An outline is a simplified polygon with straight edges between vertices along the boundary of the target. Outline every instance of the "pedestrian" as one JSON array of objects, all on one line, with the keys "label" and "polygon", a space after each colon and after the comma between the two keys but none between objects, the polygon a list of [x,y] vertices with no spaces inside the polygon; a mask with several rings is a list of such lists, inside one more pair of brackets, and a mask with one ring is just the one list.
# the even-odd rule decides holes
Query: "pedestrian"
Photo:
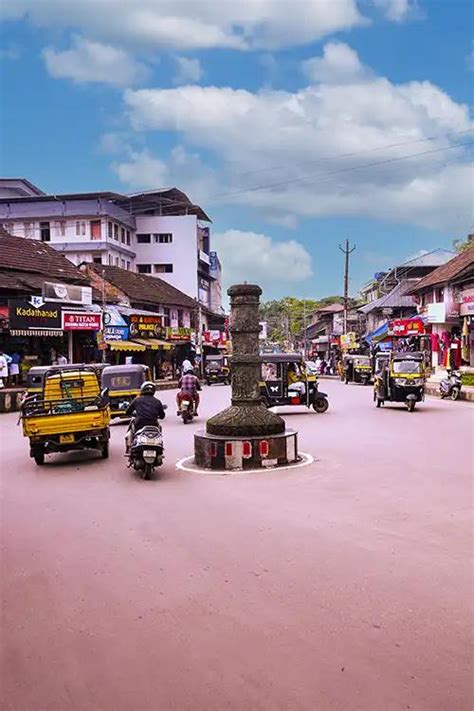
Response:
[{"label": "pedestrian", "polygon": [[327,364],[325,358],[323,357],[321,361],[320,372],[321,375],[324,375],[326,371]]},{"label": "pedestrian", "polygon": [[319,354],[318,355],[316,359],[315,364],[317,374],[320,374],[321,370],[322,360]]},{"label": "pedestrian", "polygon": [[11,357],[11,361],[9,365],[9,369],[10,379],[12,385],[16,385],[18,384],[20,369],[21,355],[15,351]]},{"label": "pedestrian", "polygon": [[0,388],[5,387],[5,382],[8,378],[9,372],[9,365],[10,357],[2,352],[4,351],[0,349]]},{"label": "pedestrian", "polygon": [[58,353],[57,359],[56,360],[56,364],[59,365],[66,365],[68,362],[67,358],[61,353]]}]

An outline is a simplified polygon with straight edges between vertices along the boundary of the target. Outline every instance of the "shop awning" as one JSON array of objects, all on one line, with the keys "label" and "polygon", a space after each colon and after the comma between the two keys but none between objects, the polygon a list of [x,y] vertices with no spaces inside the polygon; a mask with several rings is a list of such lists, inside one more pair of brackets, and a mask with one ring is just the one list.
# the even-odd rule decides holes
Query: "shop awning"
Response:
[{"label": "shop awning", "polygon": [[146,348],[153,350],[163,349],[168,350],[172,349],[173,345],[170,343],[161,339],[148,338],[146,339],[137,338],[133,341],[142,345]]},{"label": "shop awning", "polygon": [[113,340],[111,341],[105,341],[106,345],[112,350],[119,351],[144,351],[147,349],[144,345],[137,343],[133,341],[123,340]]},{"label": "shop awning", "polygon": [[370,344],[373,342],[378,342],[383,340],[388,337],[388,322],[386,322],[373,331],[364,336],[364,339]]},{"label": "shop awning", "polygon": [[10,329],[10,336],[27,336],[50,337],[63,337],[63,330],[33,328],[31,329]]}]

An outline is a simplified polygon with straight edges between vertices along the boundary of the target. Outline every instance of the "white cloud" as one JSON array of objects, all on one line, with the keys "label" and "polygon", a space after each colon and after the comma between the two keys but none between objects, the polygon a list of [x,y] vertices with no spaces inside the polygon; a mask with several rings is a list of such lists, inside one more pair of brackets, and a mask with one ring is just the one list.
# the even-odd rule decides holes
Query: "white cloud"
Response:
[{"label": "white cloud", "polygon": [[204,74],[200,62],[197,58],[190,58],[182,56],[176,56],[174,59],[177,67],[177,71],[174,79],[176,84],[198,83]]},{"label": "white cloud", "polygon": [[370,73],[368,69],[362,64],[356,52],[346,44],[341,42],[332,42],[325,45],[323,51],[323,57],[315,57],[307,60],[302,63],[302,69],[306,76],[313,82],[331,83],[338,84],[360,80],[367,78]]},{"label": "white cloud", "polygon": [[106,83],[117,86],[130,86],[148,77],[148,70],[145,65],[137,61],[123,50],[107,45],[76,36],[70,49],[58,51],[50,47],[43,49],[43,57],[49,73],[56,78],[70,79],[78,83],[91,82]]},{"label": "white cloud", "polygon": [[264,234],[232,229],[222,233],[213,234],[213,243],[218,253],[225,270],[223,275],[225,284],[240,283],[244,281],[256,283],[264,288],[271,289],[277,284],[281,286],[302,282],[312,276],[312,266],[311,257],[302,244],[294,240],[277,241]]},{"label": "white cloud", "polygon": [[419,9],[417,0],[372,0],[375,6],[381,9],[387,19],[391,21],[399,23],[411,18],[419,16]]},{"label": "white cloud", "polygon": [[61,2],[57,0],[9,0],[1,6],[0,14],[5,18],[16,19],[26,16],[33,24],[41,27],[50,26],[78,30],[99,42],[127,44],[144,48],[171,48],[180,50],[228,47],[237,49],[262,48],[267,49],[306,44],[338,31],[349,29],[367,22],[358,11],[357,0],[239,0],[235,2],[228,0],[137,0],[68,0]]},{"label": "white cloud", "polygon": [[113,162],[112,168],[122,182],[132,189],[148,189],[164,187],[168,185],[169,174],[167,165],[162,161],[154,157],[146,150],[137,152],[130,150],[129,152],[128,159],[121,162]]},{"label": "white cloud", "polygon": [[[125,92],[125,101],[134,129],[145,131],[175,131],[185,143],[213,154],[219,166],[220,188],[215,195],[218,205],[224,202],[252,205],[261,212],[296,216],[359,215],[388,219],[442,229],[451,229],[453,219],[468,218],[472,210],[472,171],[464,148],[431,154],[427,152],[470,140],[468,130],[473,128],[466,106],[455,102],[442,90],[428,81],[418,81],[396,84],[365,69],[355,54],[344,52],[348,59],[343,79],[337,81],[334,75],[294,92],[265,89],[255,93],[246,90],[223,87],[186,86],[168,90],[152,89]],[[326,71],[331,53],[326,46],[322,61]],[[347,64],[356,72],[349,79]],[[417,153],[422,154],[406,160],[396,160]]]}]

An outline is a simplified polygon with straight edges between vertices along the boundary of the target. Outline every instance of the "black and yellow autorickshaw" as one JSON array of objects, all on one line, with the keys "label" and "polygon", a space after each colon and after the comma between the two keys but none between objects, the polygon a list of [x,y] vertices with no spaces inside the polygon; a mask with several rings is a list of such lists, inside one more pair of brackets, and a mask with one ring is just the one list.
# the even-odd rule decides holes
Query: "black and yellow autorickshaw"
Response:
[{"label": "black and yellow autorickshaw", "polygon": [[119,418],[123,419],[127,417],[125,413],[132,400],[140,394],[140,388],[144,382],[153,380],[149,366],[138,364],[128,364],[124,365],[106,366],[102,372],[102,387],[108,389],[111,412],[113,418]]},{"label": "black and yellow autorickshaw", "polygon": [[262,401],[267,407],[280,406],[294,406],[303,405],[309,408],[313,408],[317,413],[324,413],[328,408],[328,397],[326,393],[319,391],[317,377],[308,373],[302,355],[293,353],[261,354],[261,372],[260,393]]}]

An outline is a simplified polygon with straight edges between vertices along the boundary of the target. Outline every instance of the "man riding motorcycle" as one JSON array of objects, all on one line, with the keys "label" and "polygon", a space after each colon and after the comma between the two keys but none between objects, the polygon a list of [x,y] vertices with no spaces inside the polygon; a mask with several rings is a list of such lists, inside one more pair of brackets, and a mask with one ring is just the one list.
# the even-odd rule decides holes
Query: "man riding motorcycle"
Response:
[{"label": "man riding motorcycle", "polygon": [[157,420],[161,420],[165,418],[165,411],[163,405],[159,399],[154,397],[156,392],[156,387],[152,381],[145,381],[140,388],[140,395],[131,402],[126,411],[126,416],[135,418],[132,421],[126,436],[126,451],[129,452],[133,433],[146,426],[157,426]]},{"label": "man riding motorcycle", "polygon": [[197,416],[200,399],[198,392],[201,388],[199,378],[194,374],[192,365],[189,362],[183,369],[183,374],[178,383],[180,389],[177,394],[176,398],[177,408],[177,414],[179,417],[181,402],[186,398],[191,397],[194,405],[194,415]]}]

